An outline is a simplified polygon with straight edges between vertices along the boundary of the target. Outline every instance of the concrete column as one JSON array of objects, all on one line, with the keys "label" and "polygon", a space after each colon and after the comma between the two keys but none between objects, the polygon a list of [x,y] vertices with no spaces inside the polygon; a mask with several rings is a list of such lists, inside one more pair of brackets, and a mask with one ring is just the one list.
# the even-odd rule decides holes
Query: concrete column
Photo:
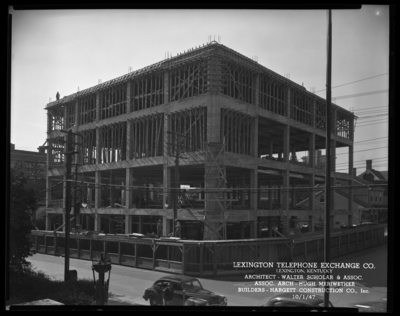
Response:
[{"label": "concrete column", "polygon": [[259,99],[260,93],[260,75],[258,74],[254,76],[253,83],[254,88],[253,93],[253,104],[258,107],[259,107],[260,103],[260,97]]},{"label": "concrete column", "polygon": [[132,160],[133,158],[132,134],[132,129],[131,131],[132,125],[133,124],[129,121],[127,121],[126,124],[126,160]]},{"label": "concrete column", "polygon": [[291,89],[290,86],[287,90],[287,94],[285,95],[286,97],[285,103],[286,109],[286,117],[290,118],[291,116],[290,110],[291,100]]},{"label": "concrete column", "polygon": [[170,233],[171,233],[173,228],[167,227],[169,222],[167,220],[168,218],[167,213],[167,209],[171,209],[172,207],[172,197],[169,193],[169,189],[171,186],[171,168],[168,168],[168,164],[164,164],[163,167],[163,212],[164,210],[163,230],[166,235]]},{"label": "concrete column", "polygon": [[286,164],[287,163],[289,162],[290,146],[290,127],[291,126],[287,125],[283,127],[283,160]]},{"label": "concrete column", "polygon": [[110,170],[110,201],[110,207],[112,208],[114,207],[115,193],[114,180],[114,176],[112,170]]},{"label": "concrete column", "polygon": [[315,168],[315,134],[313,133],[312,132],[309,136],[309,148],[308,152],[309,160],[309,167],[314,168]]},{"label": "concrete column", "polygon": [[221,107],[218,101],[218,95],[210,95],[209,97],[209,101],[207,107],[207,138],[209,142],[221,142],[221,135],[220,131],[221,127]]},{"label": "concrete column", "polygon": [[96,171],[95,174],[95,207],[96,209],[101,208],[101,195],[102,185],[101,187],[102,180],[101,173],[100,171]]},{"label": "concrete column", "polygon": [[[222,141],[220,127],[221,108],[218,99],[219,97],[217,93],[218,86],[213,86],[214,82],[211,82],[210,93],[207,106],[207,142],[218,143]],[[204,225],[204,234],[203,238],[206,240],[212,240],[219,239],[216,233],[220,223],[208,220],[209,217],[217,217],[222,215],[217,201],[209,201],[214,198],[214,193],[205,193],[206,218],[207,224]],[[219,188],[219,182],[217,178],[219,175],[219,170],[215,167],[205,165],[205,172],[207,172],[207,168],[211,168],[210,175],[217,177],[212,180],[206,181],[205,185],[205,189],[215,189]],[[210,146],[210,150],[213,154],[215,158],[220,150],[219,146]],[[213,81],[213,78],[209,79]]]},{"label": "concrete column", "polygon": [[101,116],[100,101],[100,94],[98,91],[96,94],[96,122],[99,122]]},{"label": "concrete column", "polygon": [[254,157],[259,158],[258,147],[258,117],[257,115],[254,119],[252,130],[252,136],[251,147],[252,145],[251,151],[251,155]]},{"label": "concrete column", "polygon": [[129,80],[128,80],[126,88],[126,112],[127,114],[131,112],[131,86],[133,85],[131,81]]},{"label": "concrete column", "polygon": [[102,163],[102,159],[101,154],[102,150],[101,145],[101,132],[100,128],[96,128],[96,164],[98,164]]},{"label": "concrete column", "polygon": [[289,189],[288,191],[289,185],[289,170],[283,170],[282,172],[283,188],[283,192],[281,192],[282,203],[282,207],[285,212],[286,217],[287,221],[287,227],[289,227]]},{"label": "concrete column", "polygon": [[164,100],[164,104],[170,103],[169,102],[169,90],[170,92],[169,83],[169,71],[165,71],[164,76],[164,96],[163,94]]},{"label": "concrete column", "polygon": [[95,215],[94,213],[94,231],[100,231],[101,221],[101,217],[100,215],[96,213]]},{"label": "concrete column", "polygon": [[311,110],[312,118],[311,116],[312,122],[311,126],[315,128],[316,126],[316,100],[314,99],[311,104]]},{"label": "concrete column", "polygon": [[131,234],[132,232],[132,216],[130,215],[125,214],[125,234]]},{"label": "concrete column", "polygon": [[126,171],[126,179],[125,184],[126,182],[125,189],[125,205],[127,209],[131,208],[132,206],[132,185],[133,173],[133,169],[131,168],[127,168]]},{"label": "concrete column", "polygon": [[80,124],[80,117],[79,104],[79,100],[76,100],[75,105],[75,127],[77,128]]}]

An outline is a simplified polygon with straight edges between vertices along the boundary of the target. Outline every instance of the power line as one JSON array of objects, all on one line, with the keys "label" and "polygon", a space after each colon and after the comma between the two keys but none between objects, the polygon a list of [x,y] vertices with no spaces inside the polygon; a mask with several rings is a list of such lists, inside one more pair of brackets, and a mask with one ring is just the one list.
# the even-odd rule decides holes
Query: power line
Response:
[{"label": "power line", "polygon": [[[385,73],[383,74],[377,75],[370,77],[358,80],[344,84],[333,87],[331,87],[331,89],[347,85],[363,81],[378,77],[381,76],[386,75],[389,73]],[[324,89],[322,90],[317,91],[314,93],[323,92],[321,91],[326,91],[326,89]]]}]

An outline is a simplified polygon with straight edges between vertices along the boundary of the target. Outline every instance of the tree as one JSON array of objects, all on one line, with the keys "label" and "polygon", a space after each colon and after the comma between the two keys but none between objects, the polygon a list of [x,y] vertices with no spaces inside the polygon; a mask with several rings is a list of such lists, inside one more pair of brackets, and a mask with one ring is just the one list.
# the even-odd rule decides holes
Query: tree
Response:
[{"label": "tree", "polygon": [[33,189],[26,188],[27,183],[27,179],[22,172],[19,171],[17,167],[12,167],[10,170],[10,194],[9,199],[10,203],[9,224],[9,268],[17,271],[22,270],[31,264],[25,259],[33,254],[31,250],[32,244],[30,240],[30,234],[33,227],[32,220],[31,222],[32,215],[36,211],[38,198],[35,190]]}]

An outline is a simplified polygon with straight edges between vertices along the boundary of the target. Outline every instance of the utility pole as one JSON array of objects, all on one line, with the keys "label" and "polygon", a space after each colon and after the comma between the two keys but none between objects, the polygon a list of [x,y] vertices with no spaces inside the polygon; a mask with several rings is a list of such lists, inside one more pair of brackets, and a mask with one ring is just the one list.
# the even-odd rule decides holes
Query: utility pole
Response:
[{"label": "utility pole", "polygon": [[[328,23],[327,46],[327,75],[326,79],[327,83],[326,96],[327,101],[326,120],[326,157],[325,180],[326,189],[325,190],[326,197],[325,202],[325,219],[324,242],[324,262],[328,263],[330,260],[330,224],[331,186],[331,174],[331,156],[330,158],[331,150],[331,78],[332,56],[332,31],[331,14],[331,10],[328,10]],[[326,285],[324,295],[324,306],[329,308],[329,285]],[[326,275],[330,275],[327,272]]]},{"label": "utility pole", "polygon": [[[71,224],[70,221],[70,213],[72,208],[71,205],[71,193],[72,171],[72,155],[73,155],[79,152],[73,150],[72,143],[73,145],[73,134],[71,130],[67,131],[61,129],[61,132],[67,133],[67,139],[64,148],[65,159],[66,171],[65,175],[66,177],[66,190],[64,198],[65,204],[65,250],[64,281],[68,281],[70,276],[69,273],[69,253],[70,247],[69,249],[70,229]],[[74,135],[79,135],[78,133]]]},{"label": "utility pole", "polygon": [[175,220],[178,218],[177,213],[178,204],[179,186],[179,160],[180,158],[185,159],[187,158],[180,156],[182,148],[181,143],[183,137],[185,137],[185,136],[179,133],[169,132],[168,133],[172,134],[173,138],[173,142],[168,144],[173,146],[174,149],[175,147],[175,169],[174,176],[173,195],[172,193],[173,201],[173,232],[172,236],[176,237],[175,236]]}]

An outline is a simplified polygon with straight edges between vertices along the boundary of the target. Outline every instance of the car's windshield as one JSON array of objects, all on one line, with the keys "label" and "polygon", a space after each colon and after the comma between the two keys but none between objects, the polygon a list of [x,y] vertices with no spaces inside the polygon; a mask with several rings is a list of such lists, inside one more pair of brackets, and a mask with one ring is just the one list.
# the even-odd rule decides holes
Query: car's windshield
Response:
[{"label": "car's windshield", "polygon": [[190,281],[189,281],[182,283],[183,289],[186,290],[201,289],[203,288],[199,281],[197,280],[192,280]]}]

